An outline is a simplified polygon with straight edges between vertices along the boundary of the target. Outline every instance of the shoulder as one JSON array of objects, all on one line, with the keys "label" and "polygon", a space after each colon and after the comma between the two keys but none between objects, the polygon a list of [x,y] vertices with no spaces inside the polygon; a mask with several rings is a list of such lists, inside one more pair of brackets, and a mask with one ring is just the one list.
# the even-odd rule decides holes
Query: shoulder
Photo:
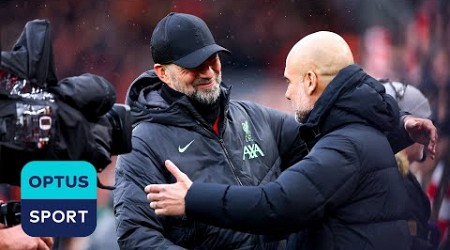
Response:
[{"label": "shoulder", "polygon": [[171,138],[173,134],[173,127],[157,123],[146,121],[142,121],[135,126],[132,131],[132,140],[135,141],[141,141],[146,144],[151,144],[156,141],[157,142],[164,138]]},{"label": "shoulder", "polygon": [[380,131],[370,126],[361,124],[350,124],[334,131],[324,136],[323,140],[319,140],[318,144],[325,148],[331,148],[339,152],[346,157],[350,156],[355,159],[359,159],[360,163],[364,165],[374,165],[387,166],[396,165],[393,152],[385,135]]},{"label": "shoulder", "polygon": [[287,116],[289,115],[285,113],[263,105],[253,102],[249,101],[237,100],[232,100],[229,105],[230,111],[234,112],[238,112],[250,114],[256,114],[268,116],[270,115]]}]

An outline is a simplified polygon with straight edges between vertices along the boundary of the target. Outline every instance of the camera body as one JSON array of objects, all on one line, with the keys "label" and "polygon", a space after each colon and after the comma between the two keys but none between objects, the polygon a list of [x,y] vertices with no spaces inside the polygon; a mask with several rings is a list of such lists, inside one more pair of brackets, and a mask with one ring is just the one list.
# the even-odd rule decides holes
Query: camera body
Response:
[{"label": "camera body", "polygon": [[55,73],[52,44],[50,38],[50,23],[46,20],[34,20],[26,23],[25,27],[11,51],[1,51],[0,72],[0,183],[6,183],[20,186],[20,174],[24,165],[30,161],[39,160],[77,160],[90,162],[100,172],[110,163],[112,155],[123,154],[131,151],[131,126],[130,111],[128,105],[116,104],[116,93],[113,87],[107,80],[100,76],[87,73],[58,80]]},{"label": "camera body", "polygon": [[[23,166],[28,162],[34,160],[83,160],[91,162],[99,173],[110,163],[111,156],[126,153],[131,151],[131,123],[129,106],[115,103],[115,91],[108,81],[100,76],[88,74],[64,79],[54,86],[46,90],[32,85],[30,81],[13,76],[9,73],[0,70],[0,183],[8,183],[14,185],[20,185],[20,173]],[[91,94],[92,90],[99,94]]]}]

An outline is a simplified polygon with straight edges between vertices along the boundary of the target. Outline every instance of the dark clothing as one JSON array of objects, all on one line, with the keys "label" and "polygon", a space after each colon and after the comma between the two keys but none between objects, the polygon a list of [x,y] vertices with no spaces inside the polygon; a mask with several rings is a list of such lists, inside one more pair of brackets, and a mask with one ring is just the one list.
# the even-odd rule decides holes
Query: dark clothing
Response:
[{"label": "dark clothing", "polygon": [[408,210],[408,221],[409,231],[412,238],[412,250],[432,250],[437,248],[433,246],[433,237],[434,235],[429,224],[429,220],[431,213],[431,208],[429,200],[427,196],[424,192],[421,186],[414,175],[409,171],[408,174],[404,177],[404,181],[409,198],[406,207]]},{"label": "dark clothing", "polygon": [[342,69],[324,91],[300,129],[301,136],[307,142],[310,152],[303,160],[284,171],[277,180],[258,187],[244,187],[194,182],[186,195],[186,214],[188,218],[219,226],[267,234],[293,232],[303,230],[298,236],[302,239],[291,244],[292,249],[408,249],[410,245],[405,206],[408,197],[392,151],[384,133],[397,125],[398,109],[395,100],[385,94],[383,86],[365,73],[355,64]]},{"label": "dark clothing", "polygon": [[184,217],[168,217],[156,216],[150,206],[143,188],[150,183],[172,183],[176,180],[165,168],[164,161],[169,159],[176,163],[193,181],[240,185],[260,185],[275,180],[282,170],[296,162],[307,153],[305,144],[299,139],[298,132],[299,125],[291,116],[253,103],[241,101],[229,101],[229,90],[222,86],[220,102],[222,112],[221,129],[217,135],[212,127],[198,112],[186,96],[176,98],[170,106],[161,96],[161,83],[152,70],[139,77],[130,88],[127,103],[131,107],[135,125],[132,135],[133,152],[119,156],[116,167],[116,188],[114,192],[114,205],[117,227],[118,242],[122,249],[181,249],[182,247],[192,249],[279,249],[284,247],[286,237],[254,235],[206,225]]},{"label": "dark clothing", "polygon": [[[220,101],[216,101],[215,103],[209,105],[205,105],[197,102],[191,99],[192,100],[190,100],[195,109],[200,115],[208,124],[213,125],[216,120],[219,117],[221,109],[220,106]],[[176,101],[184,96],[184,94],[175,90],[171,88],[165,84],[162,84],[160,94],[161,96],[169,105]]]}]

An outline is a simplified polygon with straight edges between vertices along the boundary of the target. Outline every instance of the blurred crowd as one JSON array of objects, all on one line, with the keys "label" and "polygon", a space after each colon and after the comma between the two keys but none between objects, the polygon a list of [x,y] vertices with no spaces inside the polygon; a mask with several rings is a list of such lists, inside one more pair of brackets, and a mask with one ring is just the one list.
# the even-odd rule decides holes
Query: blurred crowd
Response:
[{"label": "blurred crowd", "polygon": [[[118,102],[124,102],[126,90],[133,79],[141,72],[152,67],[153,62],[150,53],[150,42],[151,34],[157,22],[171,11],[191,13],[205,19],[218,43],[232,51],[232,56],[223,56],[224,82],[233,86],[232,95],[236,98],[249,99],[290,113],[287,102],[281,102],[286,86],[283,79],[284,60],[292,45],[306,34],[320,30],[329,30],[341,34],[351,46],[357,61],[368,73],[377,78],[388,78],[418,87],[428,98],[432,106],[432,118],[439,130],[438,160],[418,163],[414,166],[414,172],[432,199],[443,188],[446,195],[440,201],[433,200],[433,206],[441,208],[432,214],[432,219],[438,222],[443,234],[447,234],[450,221],[450,191],[448,187],[450,162],[449,146],[450,124],[450,46],[450,0],[326,0],[322,1],[306,0],[259,0],[237,1],[203,0],[106,0],[99,1],[85,0],[53,1],[49,0],[1,0],[0,5],[1,44],[3,50],[9,50],[22,30],[26,22],[33,19],[48,19],[51,24],[55,63],[59,79],[88,72],[103,76],[115,86],[118,94]],[[114,233],[114,221],[103,220],[93,237],[111,241],[114,237],[98,237],[98,234]],[[108,191],[99,191],[99,212],[112,213]],[[81,238],[71,246],[78,250],[82,241],[85,249],[102,249]],[[105,183],[113,183],[114,169],[113,165],[103,172]],[[7,199],[19,195],[12,193]],[[105,245],[106,249],[114,249]]]}]

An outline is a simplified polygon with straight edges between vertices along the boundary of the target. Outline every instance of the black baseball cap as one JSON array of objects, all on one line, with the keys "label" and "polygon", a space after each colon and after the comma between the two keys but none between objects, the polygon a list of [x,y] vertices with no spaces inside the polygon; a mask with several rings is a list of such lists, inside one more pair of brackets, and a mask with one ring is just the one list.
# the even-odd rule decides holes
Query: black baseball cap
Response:
[{"label": "black baseball cap", "polygon": [[159,21],[153,32],[151,40],[152,57],[155,63],[164,64],[168,64],[173,63],[185,68],[195,68],[199,66],[211,56],[218,52],[224,52],[231,54],[228,50],[216,44],[212,34],[204,21],[198,17],[188,14],[172,12]]}]

